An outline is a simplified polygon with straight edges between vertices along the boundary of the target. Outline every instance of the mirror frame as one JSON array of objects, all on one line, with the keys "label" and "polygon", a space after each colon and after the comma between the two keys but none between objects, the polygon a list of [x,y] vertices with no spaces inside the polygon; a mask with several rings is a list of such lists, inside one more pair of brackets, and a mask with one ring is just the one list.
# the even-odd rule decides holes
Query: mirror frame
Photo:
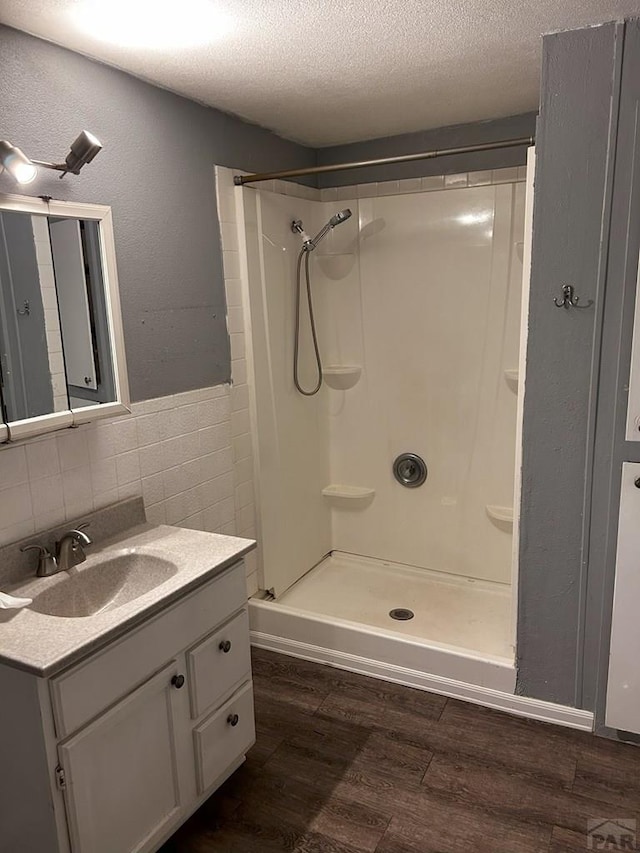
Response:
[{"label": "mirror frame", "polygon": [[130,413],[130,397],[117,273],[115,246],[111,208],[103,205],[58,201],[47,197],[37,198],[8,194],[0,194],[0,210],[97,221],[99,227],[101,259],[105,294],[106,317],[109,334],[109,347],[113,368],[116,401],[107,403],[101,403],[6,423],[0,422],[0,442],[13,442],[52,431],[76,426],[96,420]]}]

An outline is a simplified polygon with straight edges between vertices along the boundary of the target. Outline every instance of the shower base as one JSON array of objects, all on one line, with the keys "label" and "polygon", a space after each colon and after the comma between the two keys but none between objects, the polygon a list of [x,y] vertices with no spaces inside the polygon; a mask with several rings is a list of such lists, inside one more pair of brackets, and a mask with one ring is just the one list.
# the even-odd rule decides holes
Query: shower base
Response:
[{"label": "shower base", "polygon": [[[512,694],[515,687],[514,653],[511,643],[511,589],[507,585],[469,579],[334,551],[274,602],[255,598],[250,601],[252,640],[254,645],[435,691],[466,698],[473,687]],[[393,620],[389,614],[395,608],[412,610],[415,617],[405,621]]]}]

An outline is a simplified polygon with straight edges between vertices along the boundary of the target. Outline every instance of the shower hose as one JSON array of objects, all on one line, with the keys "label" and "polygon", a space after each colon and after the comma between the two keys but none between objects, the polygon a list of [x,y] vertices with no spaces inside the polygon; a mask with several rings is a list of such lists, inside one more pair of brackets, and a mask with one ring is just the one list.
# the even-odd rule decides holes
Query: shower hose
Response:
[{"label": "shower hose", "polygon": [[[303,248],[300,252],[297,260],[295,325],[294,348],[294,383],[297,390],[305,396],[313,396],[319,392],[322,384],[322,364],[317,337],[312,298],[309,263],[310,250]],[[304,257],[307,301],[310,325],[318,374],[317,383],[312,390],[305,390],[300,383],[298,370],[299,364],[300,322],[301,290],[301,276],[303,255]]]}]

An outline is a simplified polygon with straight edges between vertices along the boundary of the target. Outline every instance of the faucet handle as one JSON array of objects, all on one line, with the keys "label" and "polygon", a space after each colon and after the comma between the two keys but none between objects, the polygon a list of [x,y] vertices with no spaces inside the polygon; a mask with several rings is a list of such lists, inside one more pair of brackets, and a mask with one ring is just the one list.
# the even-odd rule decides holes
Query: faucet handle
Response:
[{"label": "faucet handle", "polygon": [[57,572],[57,563],[55,558],[46,547],[36,543],[23,546],[20,549],[21,553],[36,549],[39,553],[37,572],[37,576],[42,577],[48,576]]},{"label": "faucet handle", "polygon": [[44,545],[39,545],[34,542],[32,545],[24,545],[19,549],[22,551],[40,551],[40,556],[44,557],[47,554],[51,555],[49,549],[44,547]]}]

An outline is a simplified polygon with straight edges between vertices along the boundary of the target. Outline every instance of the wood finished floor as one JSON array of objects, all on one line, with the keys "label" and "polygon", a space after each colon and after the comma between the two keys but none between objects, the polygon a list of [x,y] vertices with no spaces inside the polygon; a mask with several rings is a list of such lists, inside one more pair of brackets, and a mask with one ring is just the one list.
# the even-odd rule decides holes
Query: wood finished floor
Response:
[{"label": "wood finished floor", "polygon": [[590,818],[634,818],[640,830],[640,747],[615,743],[584,733],[514,717],[455,700],[267,652],[253,650],[257,740],[245,763],[162,848],[162,853],[468,853],[561,853],[587,850],[586,825]]}]

